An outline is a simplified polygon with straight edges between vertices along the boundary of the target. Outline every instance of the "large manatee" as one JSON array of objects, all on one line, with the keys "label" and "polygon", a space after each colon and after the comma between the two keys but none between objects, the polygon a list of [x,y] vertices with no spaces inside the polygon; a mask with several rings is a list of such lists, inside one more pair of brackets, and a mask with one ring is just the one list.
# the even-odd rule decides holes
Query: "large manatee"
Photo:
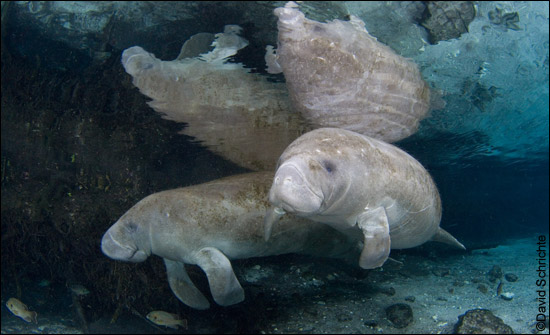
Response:
[{"label": "large manatee", "polygon": [[234,25],[227,25],[223,33],[215,34],[199,33],[191,37],[184,45],[177,59],[169,61],[162,61],[139,46],[128,48],[122,54],[121,61],[127,73],[132,76],[134,85],[139,88],[140,92],[152,99],[148,104],[165,118],[173,121],[189,124],[181,133],[194,137],[210,150],[239,165],[254,170],[271,170],[277,158],[292,141],[308,129],[300,114],[291,112],[287,91],[284,83],[276,83],[257,73],[252,73],[240,63],[227,63],[228,58],[247,45],[247,41],[239,36],[240,28]]},{"label": "large manatee", "polygon": [[307,19],[294,2],[290,2],[284,7],[275,9],[275,14],[278,18],[278,47],[275,54],[269,45],[266,57],[268,72],[275,73],[283,71],[293,108],[297,111],[315,128],[326,127],[335,127],[355,131],[388,142],[393,142],[409,136],[417,131],[420,120],[426,116],[429,107],[430,93],[429,87],[422,79],[420,72],[414,63],[398,55],[388,47],[379,42],[366,31],[363,23],[359,18],[352,16],[349,22],[339,20],[323,23]]},{"label": "large manatee", "polygon": [[268,199],[272,205],[265,218],[265,234],[268,241],[273,223],[286,212],[327,224],[351,236],[361,236],[364,243],[359,262],[361,268],[374,268],[382,265],[388,257],[391,248],[399,249],[415,247],[431,239],[464,248],[455,238],[439,227],[442,211],[440,196],[432,178],[419,162],[402,150],[392,145],[348,130],[332,128],[321,128],[305,134],[294,141],[281,155]]},{"label": "large manatee", "polygon": [[290,253],[299,253],[335,257],[347,257],[359,252],[359,240],[346,236],[331,228],[296,216],[288,216],[273,230],[272,239],[266,243],[263,237],[263,218],[268,205],[267,196],[273,176],[273,172],[258,172],[233,176],[202,184],[152,194],[139,202],[120,218],[103,236],[101,247],[104,254],[115,260],[138,262],[144,261],[152,254],[164,258],[170,287],[179,300],[195,309],[205,309],[209,307],[209,301],[194,285],[187,274],[184,264],[196,264],[206,273],[213,298],[218,304],[226,306],[241,302],[244,298],[244,292],[233,271],[230,260]]},{"label": "large manatee", "polygon": [[284,72],[286,83],[274,82],[267,77],[250,71],[241,64],[227,62],[228,58],[239,52],[246,52],[247,41],[240,36],[241,27],[228,24],[222,34],[199,33],[191,37],[184,45],[177,59],[164,62],[137,45],[123,51],[121,61],[127,73],[133,77],[133,83],[144,94],[152,99],[149,105],[166,119],[189,124],[181,133],[194,137],[210,150],[239,165],[254,170],[270,170],[287,145],[299,136],[312,129],[329,126],[353,130],[389,142],[404,138],[416,132],[420,120],[426,116],[429,103],[429,90],[415,64],[396,54],[367,33],[362,22],[353,16],[349,22],[337,20],[326,23],[309,20],[291,3],[275,10],[278,20],[278,47],[276,55],[270,46],[265,58],[271,73]]}]

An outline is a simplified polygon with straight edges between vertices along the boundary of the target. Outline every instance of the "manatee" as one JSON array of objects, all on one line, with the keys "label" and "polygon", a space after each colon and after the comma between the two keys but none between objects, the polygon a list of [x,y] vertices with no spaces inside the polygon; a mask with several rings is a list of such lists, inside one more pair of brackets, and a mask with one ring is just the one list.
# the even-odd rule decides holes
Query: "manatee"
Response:
[{"label": "manatee", "polygon": [[363,22],[353,16],[350,22],[335,20],[325,24],[307,19],[290,3],[283,8],[276,8],[275,13],[278,17],[278,46],[276,53],[270,45],[265,57],[269,73],[283,72],[287,83],[276,82],[267,76],[252,72],[242,64],[228,62],[228,58],[239,52],[246,52],[247,40],[240,36],[241,28],[236,25],[226,25],[222,34],[198,33],[185,42],[176,60],[161,60],[139,46],[128,48],[122,54],[121,61],[127,73],[132,76],[134,85],[145,95],[152,99],[148,104],[165,119],[188,124],[181,133],[195,138],[209,150],[243,167],[258,171],[272,169],[278,157],[293,140],[310,130],[322,127],[336,127],[352,130],[389,142],[404,138],[417,131],[419,121],[425,117],[428,109],[430,92],[415,64],[398,55],[366,32]]},{"label": "manatee", "polygon": [[291,111],[287,90],[284,83],[269,81],[267,77],[256,73],[252,73],[240,63],[228,63],[228,58],[244,48],[249,43],[239,35],[241,28],[235,25],[226,25],[223,33],[215,34],[199,33],[191,37],[183,46],[179,55],[175,60],[165,61],[159,59],[139,46],[128,48],[122,54],[121,61],[127,73],[132,76],[134,85],[139,88],[140,92],[153,100],[147,103],[165,119],[188,124],[181,133],[195,138],[211,151],[241,166],[254,170],[272,170],[278,157],[291,142],[309,129],[301,115]]},{"label": "manatee", "polygon": [[283,71],[293,108],[303,116],[313,128],[334,127],[352,130],[388,142],[393,142],[409,136],[416,132],[420,121],[427,115],[430,101],[430,91],[428,86],[423,80],[416,64],[397,54],[387,46],[379,42],[366,31],[364,22],[352,15],[349,22],[338,20],[323,23],[307,19],[294,2],[289,2],[283,7],[275,9],[274,13],[278,18],[278,46],[276,51],[268,45],[265,58],[268,66],[267,71],[274,74]]},{"label": "manatee", "polygon": [[188,306],[198,309],[207,309],[210,305],[208,300],[194,285],[187,274],[185,264],[197,264],[206,274],[212,295],[217,304],[224,306],[240,303],[244,298],[244,292],[233,271],[230,260],[293,253],[300,253],[330,257],[358,257],[360,241],[340,233],[329,227],[295,216],[286,216],[273,230],[271,240],[266,243],[263,236],[263,218],[268,206],[267,196],[273,177],[273,172],[257,172],[228,177],[203,184],[155,193],[138,202],[105,232],[100,246],[104,254],[115,260],[138,262],[145,261],[152,253],[164,259],[169,284],[176,297]]},{"label": "manatee", "polygon": [[287,147],[279,159],[275,176],[269,194],[269,201],[272,205],[265,216],[265,239],[269,240],[270,232],[275,221],[286,213],[290,213],[329,225],[350,236],[362,236],[363,249],[359,258],[359,266],[369,269],[381,266],[388,257],[391,248],[398,249],[415,247],[431,239],[447,243],[464,249],[463,245],[439,226],[442,213],[440,196],[432,178],[419,162],[402,150],[390,144],[348,130],[332,128],[321,128],[302,135]]}]

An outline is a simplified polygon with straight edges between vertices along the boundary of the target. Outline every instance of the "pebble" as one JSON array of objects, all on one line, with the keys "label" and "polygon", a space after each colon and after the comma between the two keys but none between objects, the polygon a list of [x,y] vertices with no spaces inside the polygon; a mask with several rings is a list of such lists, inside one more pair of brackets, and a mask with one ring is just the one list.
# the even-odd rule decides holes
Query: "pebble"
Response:
[{"label": "pebble", "polygon": [[443,277],[450,275],[451,272],[450,269],[445,268],[443,269],[437,269],[433,271],[434,276]]},{"label": "pebble", "polygon": [[489,281],[494,283],[495,282],[499,279],[502,278],[503,272],[502,274],[502,269],[500,266],[496,265],[495,264],[487,274]]},{"label": "pebble", "polygon": [[408,296],[404,298],[406,301],[413,302],[415,301],[415,297],[413,296]]},{"label": "pebble", "polygon": [[375,328],[378,326],[378,321],[374,320],[368,320],[364,322],[364,324],[366,327]]},{"label": "pebble", "polygon": [[515,282],[519,279],[518,278],[515,274],[509,273],[508,273],[504,275],[505,279],[509,282]]},{"label": "pebble", "polygon": [[479,284],[477,287],[477,289],[481,292],[485,294],[489,291],[488,290],[487,286],[483,284]]},{"label": "pebble", "polygon": [[381,293],[386,294],[384,295],[392,296],[396,294],[396,292],[395,288],[391,287],[383,287],[379,289]]},{"label": "pebble", "polygon": [[352,316],[344,313],[340,313],[342,314],[338,314],[337,317],[338,322],[352,321]]},{"label": "pebble", "polygon": [[505,292],[501,294],[500,297],[504,300],[508,301],[512,300],[515,294],[511,292]]},{"label": "pebble", "polygon": [[453,286],[462,287],[465,285],[465,282],[460,280],[456,280],[453,282]]}]

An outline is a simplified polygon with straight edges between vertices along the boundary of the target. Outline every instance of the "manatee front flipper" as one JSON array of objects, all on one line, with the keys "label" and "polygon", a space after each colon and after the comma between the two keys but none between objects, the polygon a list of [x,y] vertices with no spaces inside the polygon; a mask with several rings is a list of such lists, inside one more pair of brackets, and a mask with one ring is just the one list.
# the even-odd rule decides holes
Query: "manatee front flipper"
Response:
[{"label": "manatee front flipper", "polygon": [[384,207],[379,207],[373,210],[370,210],[359,215],[357,219],[357,224],[364,236],[364,245],[360,256],[359,263],[360,267],[366,269],[370,269],[382,266],[389,256],[391,245],[388,221]]},{"label": "manatee front flipper", "polygon": [[165,258],[164,260],[167,272],[169,284],[173,292],[180,301],[189,306],[196,309],[202,309],[200,310],[208,309],[210,305],[207,299],[195,286],[189,277],[186,271],[183,263],[175,261],[169,260]]},{"label": "manatee front flipper", "polygon": [[197,265],[206,273],[208,279],[211,292],[214,299],[219,305],[226,306],[235,304],[244,300],[244,291],[234,273],[229,259],[218,249],[210,247],[206,247],[195,253]]},{"label": "manatee front flipper", "polygon": [[211,45],[215,38],[215,35],[210,33],[197,33],[189,38],[184,44],[181,49],[180,53],[176,59],[177,60],[181,60],[183,59],[197,57],[204,53],[210,52],[214,48]]},{"label": "manatee front flipper", "polygon": [[273,224],[277,222],[285,213],[285,211],[281,208],[272,206],[267,210],[266,215],[264,218],[264,238],[266,242],[268,241],[271,235]]}]

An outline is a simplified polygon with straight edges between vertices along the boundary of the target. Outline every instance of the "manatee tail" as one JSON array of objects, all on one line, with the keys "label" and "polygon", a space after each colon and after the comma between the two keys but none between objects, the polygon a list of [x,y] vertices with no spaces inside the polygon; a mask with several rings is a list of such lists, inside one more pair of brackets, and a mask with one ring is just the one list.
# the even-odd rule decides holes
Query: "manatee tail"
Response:
[{"label": "manatee tail", "polygon": [[461,243],[449,233],[443,229],[439,228],[435,235],[430,240],[435,241],[447,244],[461,249],[466,250],[465,246]]}]

